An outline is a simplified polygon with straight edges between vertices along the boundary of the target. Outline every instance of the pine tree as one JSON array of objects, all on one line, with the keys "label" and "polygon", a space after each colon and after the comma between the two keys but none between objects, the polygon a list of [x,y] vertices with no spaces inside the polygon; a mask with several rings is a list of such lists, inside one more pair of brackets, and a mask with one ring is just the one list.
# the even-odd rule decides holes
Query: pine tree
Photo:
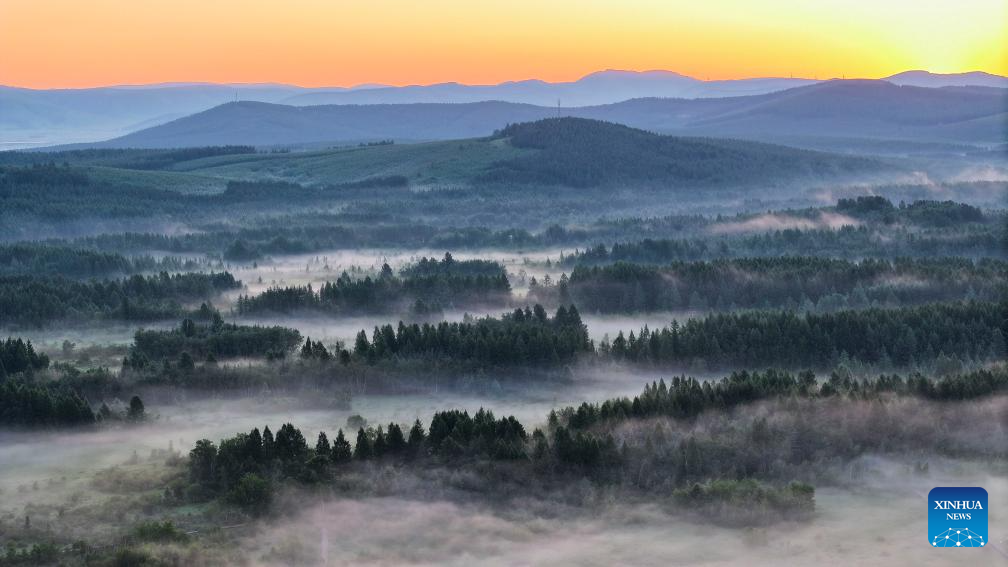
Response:
[{"label": "pine tree", "polygon": [[356,337],[354,350],[354,354],[359,357],[369,359],[371,355],[372,350],[365,331],[361,330]]},{"label": "pine tree", "polygon": [[399,425],[395,423],[390,423],[388,427],[387,444],[389,453],[394,454],[401,454],[407,447],[407,442]]},{"label": "pine tree", "polygon": [[410,455],[417,455],[419,452],[425,440],[426,435],[422,424],[418,418],[415,422],[410,430],[407,443]]},{"label": "pine tree", "polygon": [[127,411],[127,418],[132,421],[141,421],[145,419],[145,410],[143,402],[138,396],[134,395],[130,400],[129,407]]},{"label": "pine tree", "polygon": [[268,461],[274,458],[276,454],[274,437],[268,426],[265,426],[262,433],[263,459]]},{"label": "pine tree", "polygon": [[366,432],[362,426],[358,432],[356,442],[354,447],[353,456],[355,459],[362,460],[366,460],[372,457],[371,443]]},{"label": "pine tree", "polygon": [[324,431],[319,433],[319,434],[316,446],[316,455],[321,456],[328,459],[330,455],[331,451],[331,447],[328,439]]},{"label": "pine tree", "polygon": [[290,463],[297,462],[303,459],[307,451],[307,443],[301,431],[288,422],[282,425],[275,438],[275,454],[281,461]]},{"label": "pine tree", "polygon": [[381,457],[388,453],[388,444],[385,433],[380,425],[375,429],[374,441],[373,439],[371,450],[374,457]]},{"label": "pine tree", "polygon": [[331,459],[334,463],[344,463],[350,461],[352,457],[352,449],[350,444],[345,438],[342,429],[339,429],[336,438],[332,444]]}]

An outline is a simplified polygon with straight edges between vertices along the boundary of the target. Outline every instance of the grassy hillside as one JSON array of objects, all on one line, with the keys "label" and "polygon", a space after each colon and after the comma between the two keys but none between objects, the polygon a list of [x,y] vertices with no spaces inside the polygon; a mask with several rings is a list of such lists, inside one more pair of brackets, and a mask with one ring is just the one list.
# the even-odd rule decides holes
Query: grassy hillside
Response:
[{"label": "grassy hillside", "polygon": [[469,183],[493,164],[525,155],[531,151],[516,148],[502,140],[470,139],[456,141],[413,144],[395,144],[280,154],[262,154],[239,156],[223,156],[179,164],[175,168],[205,175],[247,180],[269,178],[314,185],[343,184],[376,177],[405,176],[412,186],[449,186]]},{"label": "grassy hillside", "polygon": [[222,192],[227,180],[278,180],[314,186],[347,184],[369,179],[397,176],[405,176],[414,187],[468,184],[494,163],[527,154],[531,151],[516,148],[502,140],[467,139],[463,140],[409,144],[386,144],[338,147],[313,151],[263,152],[250,147],[207,147],[176,150],[132,149],[92,149],[51,152],[0,152],[0,166],[28,166],[55,163],[86,168],[93,180],[114,185],[129,185],[193,193]]},{"label": "grassy hillside", "polygon": [[211,194],[223,192],[228,182],[224,179],[206,175],[169,171],[150,171],[134,170],[97,166],[86,168],[92,182],[111,188],[122,187],[152,189],[190,194]]},{"label": "grassy hillside", "polygon": [[538,119],[555,113],[555,109],[519,104],[489,101],[465,104],[340,105],[296,107],[284,105],[242,101],[229,103],[167,123],[98,144],[102,147],[129,148],[173,148],[243,144],[261,146],[359,142],[392,139],[403,141],[445,140],[482,136],[509,122]]},{"label": "grassy hillside", "polygon": [[676,186],[773,184],[802,178],[866,173],[880,170],[883,164],[873,160],[800,150],[755,142],[663,136],[615,124],[579,118],[554,118],[508,126],[494,137],[418,144],[394,144],[291,153],[222,155],[174,164],[173,169],[201,175],[246,180],[267,178],[311,185],[335,185],[388,176],[404,176],[414,188],[494,184],[587,187],[615,184]]}]

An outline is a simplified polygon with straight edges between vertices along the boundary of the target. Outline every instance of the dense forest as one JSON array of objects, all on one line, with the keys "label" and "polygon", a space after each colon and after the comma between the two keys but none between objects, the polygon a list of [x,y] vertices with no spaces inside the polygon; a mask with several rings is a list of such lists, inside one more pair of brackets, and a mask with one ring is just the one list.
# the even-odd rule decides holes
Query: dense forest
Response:
[{"label": "dense forest", "polygon": [[[340,429],[331,444],[324,431],[312,447],[299,429],[285,422],[274,435],[267,427],[221,440],[218,445],[209,440],[199,440],[189,454],[187,486],[178,483],[171,492],[179,501],[217,499],[257,515],[270,511],[278,483],[316,484],[333,481],[337,474],[360,470],[369,464],[398,464],[410,470],[447,468],[477,471],[480,461],[494,461],[496,468],[511,470],[493,489],[505,491],[525,478],[548,486],[582,478],[609,483],[632,465],[610,435],[599,436],[558,428],[550,435],[538,429],[531,436],[513,416],[497,419],[492,412],[480,408],[474,415],[458,410],[438,412],[431,418],[429,432],[418,419],[406,433],[398,423],[358,430],[353,445]],[[754,504],[761,516],[782,519],[806,518],[814,509],[814,487],[804,483],[764,484],[752,480],[694,484],[689,492],[675,493],[676,499],[702,498],[726,505]]]},{"label": "dense forest", "polygon": [[70,427],[90,424],[107,419],[126,419],[137,421],[144,419],[144,406],[139,397],[134,396],[129,405],[121,414],[114,413],[104,402],[98,411],[93,411],[91,405],[72,384],[70,380],[48,380],[43,372],[50,367],[50,360],[47,355],[37,352],[30,341],[19,338],[9,338],[0,342],[0,426],[36,428],[43,427]]},{"label": "dense forest", "polygon": [[211,186],[224,185],[224,191],[183,191],[157,176],[153,179],[145,179],[142,173],[123,170],[95,171],[85,167],[47,164],[28,167],[0,166],[0,201],[5,205],[0,211],[0,228],[9,231],[7,237],[38,238],[32,227],[23,225],[33,221],[56,229],[42,232],[59,232],[60,224],[101,219],[115,221],[131,227],[136,224],[149,227],[154,219],[167,225],[183,221],[209,220],[240,212],[254,214],[269,202],[274,208],[292,209],[334,199],[330,193],[290,183],[267,181],[205,181]]},{"label": "dense forest", "polygon": [[937,234],[919,233],[903,229],[894,229],[894,233],[882,239],[873,227],[844,226],[836,230],[826,229],[786,229],[731,239],[716,240],[698,239],[646,239],[629,242],[617,242],[609,246],[602,244],[579,251],[565,258],[568,264],[594,264],[620,261],[642,263],[666,264],[677,261],[688,261],[727,257],[800,256],[814,249],[818,256],[857,260],[863,257],[894,258],[926,258],[940,256],[957,256],[971,258],[989,257],[1003,259],[1008,258],[1002,247],[1003,232],[995,227],[959,232]]},{"label": "dense forest", "polygon": [[72,390],[55,384],[35,384],[17,380],[10,379],[0,381],[0,425],[19,427],[65,427],[92,424],[96,421],[96,416],[87,401]]},{"label": "dense forest", "polygon": [[77,281],[58,276],[0,276],[0,325],[31,325],[36,326],[59,321],[78,321],[100,319],[115,319],[131,321],[147,321],[180,317],[185,311],[181,304],[213,299],[223,292],[239,288],[241,284],[228,272],[212,273],[189,272],[172,274],[162,272],[151,276],[136,275],[120,280],[103,280]]},{"label": "dense forest", "polygon": [[[885,199],[848,198],[838,206],[699,217],[695,213],[639,218],[640,214],[668,210],[662,204],[597,189],[523,190],[516,201],[514,185],[478,185],[463,191],[408,191],[403,189],[299,184],[290,181],[163,177],[170,174],[112,168],[99,171],[82,166],[48,166],[0,166],[0,228],[8,229],[8,238],[52,238],[52,234],[92,234],[96,218],[105,220],[100,234],[58,243],[118,253],[160,251],[207,254],[243,263],[272,255],[370,247],[454,249],[552,247],[588,248],[585,261],[599,261],[596,247],[602,243],[632,243],[643,238],[673,243],[660,257],[635,260],[664,262],[724,257],[801,255],[815,249],[824,255],[848,258],[950,255],[1003,257],[1004,214],[950,201],[910,201],[896,205]],[[621,212],[600,219],[595,212],[600,198]],[[178,233],[170,228],[181,222],[194,229]],[[823,223],[851,223],[843,228],[823,228]],[[768,230],[761,228],[766,216],[773,217]],[[636,259],[617,255],[604,261]]]},{"label": "dense forest", "polygon": [[[140,232],[106,231],[100,235],[52,242],[61,246],[117,253],[161,251],[177,254],[203,254],[238,262],[249,262],[273,255],[296,254],[327,250],[378,247],[452,249],[564,247],[582,250],[567,257],[567,263],[597,263],[621,260],[654,263],[732,257],[807,255],[811,249],[823,256],[856,259],[863,257],[930,257],[938,255],[1004,258],[1004,214],[984,213],[962,203],[919,201],[892,207],[891,214],[843,213],[845,227],[823,228],[823,217],[836,217],[835,207],[778,211],[772,213],[709,217],[694,215],[646,218],[592,219],[592,206],[606,196],[583,195],[564,205],[576,219],[570,225],[557,224],[557,218],[541,215],[557,206],[532,195],[520,210],[513,210],[513,199],[506,190],[497,195],[456,192],[433,199],[428,192],[392,197],[376,204],[376,196],[332,191],[310,192],[302,204],[298,186],[265,182],[253,184],[235,182],[228,187],[252,187],[203,196],[164,191],[133,203],[131,189],[90,192],[90,200],[61,219],[121,217],[126,226],[132,226],[121,209],[169,213],[148,200],[166,198],[172,207],[185,209],[199,230],[181,234],[166,234],[145,229]],[[13,236],[33,229],[22,221],[35,207],[0,211],[0,222],[8,222]],[[328,194],[347,203],[339,213],[304,211],[285,213],[292,206],[314,207]],[[242,222],[198,221],[203,215],[211,219],[222,209]],[[250,216],[262,202],[268,199],[272,216]],[[459,222],[459,208],[473,208],[470,222]],[[500,215],[514,216],[515,225],[500,225]],[[76,191],[70,191],[61,206],[70,207]],[[936,221],[937,227],[919,224],[923,218]],[[958,218],[979,219],[959,223]]]},{"label": "dense forest", "polygon": [[353,349],[356,358],[373,363],[385,360],[416,359],[427,361],[444,361],[467,366],[488,367],[538,365],[546,367],[573,362],[579,353],[594,352],[586,329],[576,308],[560,306],[551,318],[539,304],[532,309],[517,309],[498,318],[489,317],[455,323],[443,322],[435,324],[406,324],[401,321],[396,329],[391,324],[375,328],[370,341],[363,329],[357,336]]},{"label": "dense forest", "polygon": [[58,275],[70,278],[79,278],[83,279],[122,276],[145,272],[180,271],[196,271],[204,267],[204,262],[174,257],[155,258],[149,255],[131,256],[81,247],[72,247],[31,243],[0,245],[0,275]]},{"label": "dense forest", "polygon": [[4,341],[0,341],[0,379],[12,374],[27,373],[48,368],[50,363],[49,357],[43,353],[38,353],[30,341],[9,337]]},{"label": "dense forest", "polygon": [[405,266],[400,269],[400,275],[405,278],[419,278],[443,276],[460,276],[475,277],[479,276],[492,277],[498,277],[507,274],[500,262],[480,259],[456,260],[450,253],[446,253],[440,260],[433,257],[422,257],[418,260]]},{"label": "dense forest", "polygon": [[647,385],[641,394],[632,398],[609,399],[599,403],[583,403],[577,407],[568,407],[551,412],[549,423],[554,426],[564,425],[572,429],[590,429],[598,424],[663,416],[678,419],[691,418],[710,410],[728,410],[736,406],[770,398],[847,396],[871,399],[888,394],[916,396],[939,401],[959,401],[988,396],[1008,389],[1008,372],[1004,369],[991,370],[983,369],[965,374],[959,374],[933,381],[918,373],[904,378],[895,374],[860,380],[853,378],[848,374],[832,373],[828,379],[820,382],[811,370],[795,374],[772,369],[764,372],[737,371],[719,380],[699,380],[684,375],[675,377],[667,383],[663,380]]},{"label": "dense forest", "polygon": [[977,207],[951,201],[920,200],[909,203],[901,203],[897,206],[883,196],[861,196],[854,198],[842,198],[838,200],[836,210],[862,220],[873,220],[886,224],[901,222],[922,226],[940,228],[967,223],[981,223],[985,221],[985,216],[982,210]]},{"label": "dense forest", "polygon": [[715,314],[652,330],[645,327],[626,336],[621,332],[612,341],[604,341],[599,347],[600,352],[615,359],[655,365],[696,365],[717,368],[768,366],[830,368],[847,359],[888,367],[911,367],[915,364],[950,357],[962,362],[973,361],[1003,360],[1006,355],[1006,304],[989,302],[934,303],[909,308],[851,310],[820,314],[785,311],[762,311]]},{"label": "dense forest", "polygon": [[34,382],[21,379],[0,380],[0,426],[29,429],[73,428],[101,423],[122,422],[138,423],[146,420],[146,408],[139,396],[133,396],[121,410],[112,410],[107,403],[102,403],[98,409],[94,410],[88,400],[71,387],[55,382]]},{"label": "dense forest", "polygon": [[953,258],[876,260],[868,259],[857,262],[819,257],[771,257],[688,262],[680,261],[662,266],[622,263],[598,266],[576,266],[568,278],[561,278],[554,287],[539,283],[530,290],[530,297],[545,303],[574,302],[583,312],[622,313],[660,311],[786,307],[808,311],[825,311],[876,306],[895,306],[961,299],[998,300],[1005,291],[1008,266],[1004,261]]},{"label": "dense forest", "polygon": [[[665,367],[699,367],[703,369],[769,366],[831,368],[847,360],[889,368],[908,367],[947,359],[961,364],[1003,359],[1006,353],[1004,304],[976,301],[932,304],[911,308],[848,310],[820,314],[770,310],[713,314],[653,330],[645,328],[601,342],[596,353],[604,359]],[[385,326],[375,329],[370,342],[363,330],[359,333],[353,350],[354,358],[372,363],[383,360],[422,359],[443,360],[466,364],[481,363],[484,367],[565,364],[596,352],[576,307],[560,307],[552,319],[538,303],[533,309],[518,309],[497,319],[487,317],[471,322]]]},{"label": "dense forest", "polygon": [[[861,400],[884,401],[891,396],[951,400],[988,396],[1008,389],[1008,375],[1003,370],[978,372],[932,381],[919,375],[905,379],[894,375],[862,380],[835,375],[820,384],[810,372],[794,375],[772,369],[762,373],[738,372],[713,383],[685,377],[649,384],[641,395],[551,412],[545,428],[529,432],[515,417],[498,418],[484,408],[473,414],[458,410],[435,412],[426,431],[419,419],[406,428],[396,423],[357,429],[353,443],[341,428],[332,440],[322,430],[313,446],[299,429],[286,422],[273,434],[267,426],[217,442],[200,439],[189,453],[187,480],[173,487],[174,498],[202,500],[216,498],[258,514],[268,511],[279,482],[310,484],[335,481],[354,471],[372,475],[367,463],[387,463],[408,469],[463,468],[481,476],[491,469],[479,465],[491,460],[510,472],[494,476],[497,490],[506,491],[509,483],[545,486],[580,478],[603,484],[618,483],[634,491],[672,484],[671,498],[690,509],[699,506],[753,506],[743,523],[757,519],[802,517],[814,509],[814,488],[806,483],[786,482],[820,458],[850,460],[868,451],[899,451],[919,446],[919,432],[894,429],[890,438],[876,435],[866,442],[863,430],[832,430],[828,444],[809,443],[829,426],[828,418],[785,433],[763,418],[748,422],[739,430],[728,431],[719,443],[697,435],[670,439],[658,424],[655,436],[629,435],[619,427],[622,423],[663,417],[688,420],[707,410],[724,409],[770,398],[789,399],[810,409],[826,404],[855,405]],[[731,512],[724,510],[713,518],[731,523]]]},{"label": "dense forest", "polygon": [[195,360],[214,359],[236,357],[283,357],[302,341],[298,330],[277,326],[247,326],[225,323],[219,313],[213,313],[208,322],[199,322],[185,318],[178,327],[170,330],[138,330],[134,337],[134,342],[123,365],[137,371],[156,364],[160,366],[162,360],[180,357],[188,360],[187,366],[191,367]]},{"label": "dense forest", "polygon": [[414,315],[430,315],[448,308],[460,308],[478,306],[504,306],[509,302],[511,288],[505,271],[499,263],[477,260],[457,262],[447,253],[443,260],[423,258],[416,263],[405,267],[397,278],[388,264],[384,264],[378,276],[355,279],[345,272],[334,281],[326,281],[315,291],[311,284],[300,286],[272,287],[255,296],[240,296],[235,307],[241,314],[286,313],[301,311],[321,311],[338,314],[385,313],[410,310]]},{"label": "dense forest", "polygon": [[[397,375],[397,370],[481,371],[518,381],[523,376],[512,372],[517,368],[553,371],[575,363],[586,365],[616,363],[662,368],[687,368],[695,371],[767,367],[831,369],[841,367],[892,369],[925,369],[942,376],[1006,357],[1004,304],[972,301],[887,309],[875,308],[814,313],[773,310],[712,314],[653,330],[646,327],[593,344],[576,306],[560,306],[551,318],[540,304],[494,317],[467,319],[461,322],[418,323],[376,326],[370,335],[361,329],[352,345],[327,345],[309,338],[303,341],[297,331],[276,327],[241,327],[224,323],[215,313],[210,324],[187,323],[171,331],[138,331],[123,367],[146,374],[148,381],[198,383],[209,387],[277,383],[301,384],[297,372],[309,379],[317,374],[336,384],[341,376],[358,381],[365,372],[376,385]],[[221,369],[212,363],[218,358],[239,356],[283,360],[298,346],[300,360],[310,365],[259,370]],[[409,375],[415,380],[424,380],[424,372]],[[266,379],[271,372],[278,381]]]},{"label": "dense forest", "polygon": [[43,218],[50,222],[68,221],[80,218],[94,218],[149,217],[152,213],[181,214],[191,209],[197,197],[182,195],[176,192],[155,187],[139,186],[128,183],[97,183],[85,168],[67,166],[57,166],[49,164],[22,168],[12,167],[0,167],[0,199],[5,205],[0,214],[1,226],[12,225],[25,218]]}]

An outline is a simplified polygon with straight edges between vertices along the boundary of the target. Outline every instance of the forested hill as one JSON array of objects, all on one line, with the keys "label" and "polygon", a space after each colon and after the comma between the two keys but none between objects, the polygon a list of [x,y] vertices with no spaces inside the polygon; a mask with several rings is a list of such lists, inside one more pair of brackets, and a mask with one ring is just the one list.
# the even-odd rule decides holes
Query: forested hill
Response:
[{"label": "forested hill", "polygon": [[539,150],[495,163],[477,179],[485,183],[560,185],[583,187],[631,183],[660,186],[673,185],[731,185],[785,182],[800,178],[865,173],[883,169],[883,164],[875,160],[809,151],[762,143],[735,140],[665,136],[608,122],[570,117],[546,119],[510,125],[494,134],[517,148]]}]

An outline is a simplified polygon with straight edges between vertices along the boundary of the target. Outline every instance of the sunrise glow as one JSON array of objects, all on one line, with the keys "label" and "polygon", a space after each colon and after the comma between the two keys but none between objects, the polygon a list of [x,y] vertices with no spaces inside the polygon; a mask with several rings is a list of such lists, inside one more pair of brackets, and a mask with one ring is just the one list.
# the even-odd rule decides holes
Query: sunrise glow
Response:
[{"label": "sunrise glow", "polygon": [[534,78],[552,81],[571,80],[601,69],[668,69],[707,80],[763,76],[842,77],[880,77],[914,68],[946,73],[978,70],[1008,74],[1004,25],[1007,13],[1003,0],[921,1],[774,0],[759,3],[737,0],[698,2],[677,0],[476,2],[463,0],[345,2],[333,0],[295,0],[288,2],[253,0],[3,0],[0,8],[0,84],[44,88],[189,81],[234,82],[277,82],[311,86],[348,86],[362,83],[423,84],[450,81],[478,84]]}]

